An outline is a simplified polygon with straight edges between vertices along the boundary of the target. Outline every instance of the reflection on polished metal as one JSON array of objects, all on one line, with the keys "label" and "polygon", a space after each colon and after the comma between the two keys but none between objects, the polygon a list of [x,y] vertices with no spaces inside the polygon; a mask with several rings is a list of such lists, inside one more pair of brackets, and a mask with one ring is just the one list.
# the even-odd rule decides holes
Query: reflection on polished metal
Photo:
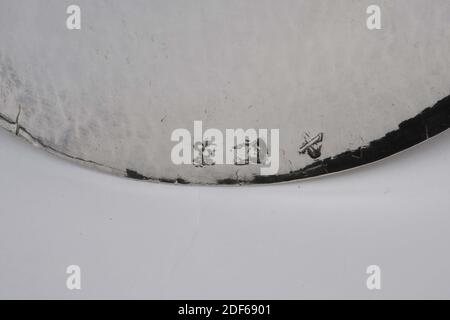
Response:
[{"label": "reflection on polished metal", "polygon": [[[2,0],[0,4],[0,126],[38,146],[60,156],[116,174],[137,179],[178,183],[217,184],[270,183],[306,178],[341,171],[379,160],[417,144],[447,129],[450,124],[450,3],[446,0],[425,1],[421,0],[376,1],[378,6],[347,0],[334,1],[322,0],[250,0],[244,1],[212,0],[128,0],[80,0],[75,7],[58,0]],[[202,130],[194,130],[194,124],[201,124]]]}]

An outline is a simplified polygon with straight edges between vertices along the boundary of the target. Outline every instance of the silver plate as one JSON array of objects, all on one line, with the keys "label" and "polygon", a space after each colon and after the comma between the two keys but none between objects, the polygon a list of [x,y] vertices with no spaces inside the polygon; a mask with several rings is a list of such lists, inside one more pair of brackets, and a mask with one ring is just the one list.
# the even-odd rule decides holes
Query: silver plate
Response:
[{"label": "silver plate", "polygon": [[[369,31],[366,22],[370,16],[366,10],[371,3],[364,1],[288,0],[232,0],[158,1],[81,0],[76,2],[81,10],[81,30],[68,30],[67,20],[72,17],[65,0],[1,0],[0,8],[0,126],[55,154],[113,173],[137,179],[180,183],[213,184],[270,183],[305,178],[345,170],[378,160],[415,145],[447,129],[450,125],[450,2],[446,0],[414,0],[376,1],[381,9],[382,29]],[[257,138],[226,144],[226,131],[240,129],[256,129]],[[175,132],[191,133],[188,148],[177,154],[193,161],[177,165],[172,156],[183,139]],[[212,128],[223,135],[223,146],[217,137],[195,139],[194,124],[201,124],[203,133]],[[224,159],[232,148],[236,154],[232,163]],[[259,134],[268,131],[268,138],[263,140]],[[223,152],[223,164],[217,160]]]}]

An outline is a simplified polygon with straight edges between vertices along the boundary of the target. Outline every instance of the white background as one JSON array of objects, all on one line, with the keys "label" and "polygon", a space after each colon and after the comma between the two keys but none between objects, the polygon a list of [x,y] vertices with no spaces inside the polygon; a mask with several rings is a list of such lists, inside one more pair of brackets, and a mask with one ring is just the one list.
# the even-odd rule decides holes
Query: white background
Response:
[{"label": "white background", "polygon": [[[450,298],[450,198],[449,189],[450,131],[407,152],[371,166],[349,172],[312,180],[281,185],[250,187],[209,187],[177,186],[134,181],[105,174],[73,164],[36,149],[10,134],[0,130],[0,298],[231,298],[235,299],[360,298]],[[73,263],[82,267],[82,291],[66,290],[66,267]],[[366,267],[377,263],[382,269],[382,291],[369,291],[366,287]]]}]

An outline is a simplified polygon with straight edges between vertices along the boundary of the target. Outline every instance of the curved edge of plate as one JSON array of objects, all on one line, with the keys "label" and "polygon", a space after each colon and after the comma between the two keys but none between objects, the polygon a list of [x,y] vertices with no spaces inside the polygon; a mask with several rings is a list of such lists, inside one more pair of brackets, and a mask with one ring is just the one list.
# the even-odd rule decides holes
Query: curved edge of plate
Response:
[{"label": "curved edge of plate", "polygon": [[286,174],[267,176],[255,176],[251,179],[246,180],[237,178],[231,178],[218,180],[214,183],[199,184],[190,182],[182,178],[171,179],[147,177],[132,169],[123,170],[106,166],[96,162],[72,156],[45,144],[38,138],[34,137],[14,119],[8,117],[0,112],[0,127],[24,139],[35,146],[43,149],[59,157],[112,174],[136,180],[163,183],[186,185],[194,184],[199,185],[242,185],[282,183],[328,175],[364,166],[382,160],[421,143],[445,131],[450,128],[450,95],[431,106],[414,117],[399,124],[398,129],[390,132],[380,139],[375,140],[364,146],[353,150],[349,150],[338,155],[318,161],[301,169],[292,171]]},{"label": "curved edge of plate", "polygon": [[[338,155],[318,161],[302,169],[293,171],[287,174],[272,176],[258,176],[248,183],[259,184],[278,183],[317,177],[345,171],[367,165],[382,160],[413,147],[445,131],[450,128],[450,96],[448,96],[431,107],[427,108],[414,117],[399,124],[398,129],[390,132],[380,139],[375,140],[364,146],[353,150],[349,150]],[[219,184],[234,184],[238,181],[228,180],[218,181]]]}]

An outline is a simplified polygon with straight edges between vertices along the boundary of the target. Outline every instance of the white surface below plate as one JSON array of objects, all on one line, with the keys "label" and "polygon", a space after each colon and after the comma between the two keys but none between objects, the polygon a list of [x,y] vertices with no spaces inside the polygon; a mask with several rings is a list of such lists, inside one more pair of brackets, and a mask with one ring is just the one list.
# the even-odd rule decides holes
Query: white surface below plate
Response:
[{"label": "white surface below plate", "polygon": [[[450,298],[450,198],[449,194],[450,132],[384,162],[345,174],[292,184],[255,187],[203,187],[148,184],[119,178],[77,166],[36,149],[0,130],[0,164],[3,169],[0,181],[0,298],[290,298]],[[74,263],[82,268],[82,291],[66,290],[66,267]],[[369,291],[366,287],[366,267],[375,264],[382,268],[382,291]]]}]

